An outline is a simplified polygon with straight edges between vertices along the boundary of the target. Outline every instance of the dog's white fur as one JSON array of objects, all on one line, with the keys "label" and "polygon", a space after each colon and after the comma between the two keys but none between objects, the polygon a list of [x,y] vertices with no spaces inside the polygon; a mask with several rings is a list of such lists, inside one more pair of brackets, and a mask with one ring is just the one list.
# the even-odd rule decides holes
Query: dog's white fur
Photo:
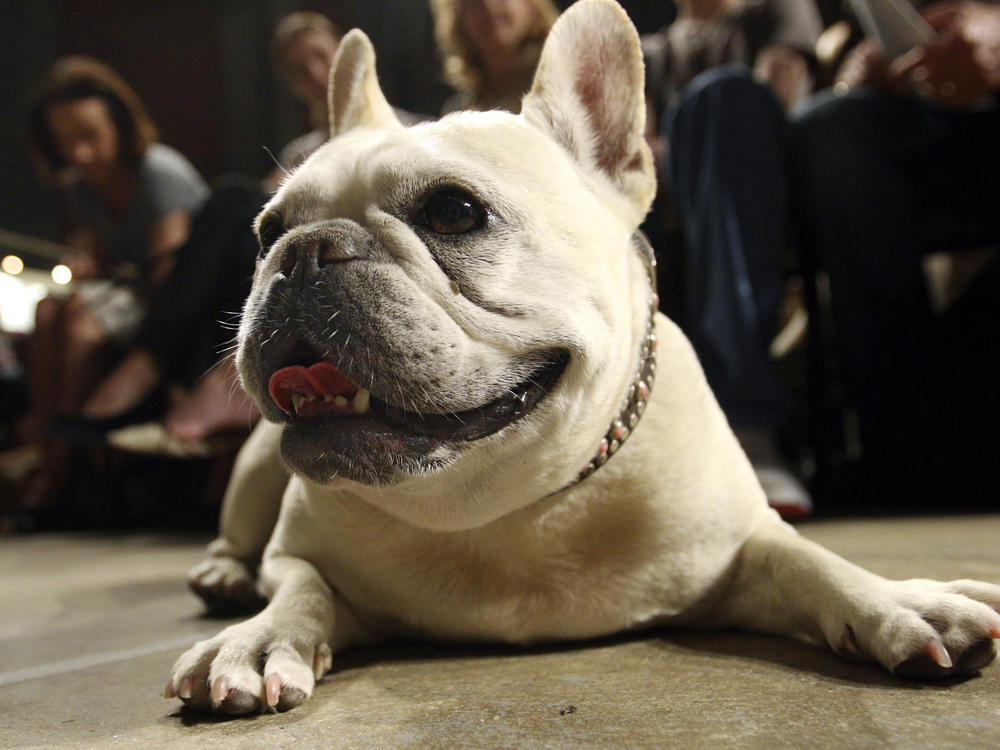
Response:
[{"label": "dog's white fur", "polygon": [[[377,85],[372,47],[360,31],[345,36],[331,78],[333,139],[292,176],[273,199],[293,237],[340,216],[366,226],[391,250],[386,295],[419,289],[412,315],[448,329],[440,335],[454,344],[455,387],[501,372],[509,360],[551,340],[565,344],[572,357],[557,386],[531,413],[500,431],[446,457],[442,468],[375,485],[334,477],[304,478],[293,454],[284,456],[293,469],[260,570],[257,588],[270,602],[260,614],[192,647],[174,666],[168,692],[199,708],[232,712],[291,707],[307,697],[336,650],[397,635],[520,642],[588,637],[659,624],[737,627],[788,635],[877,661],[889,669],[928,677],[974,670],[989,662],[1000,630],[1000,586],[975,582],[890,581],[866,572],[799,536],[772,512],[686,340],[670,320],[657,316],[658,377],[644,417],[620,452],[591,477],[555,495],[593,454],[637,368],[637,353],[649,317],[646,272],[629,239],[649,207],[655,187],[651,159],[643,139],[642,66],[637,37],[624,12],[610,0],[579,0],[553,28],[522,114],[467,113],[407,129],[401,128]],[[407,223],[384,209],[384,195],[441,175],[458,176],[504,215],[511,227],[496,242],[495,258],[474,279],[480,290],[531,312],[511,318],[489,314],[456,292]],[[202,594],[236,599],[253,596],[252,570],[278,513],[276,498],[287,481],[278,456],[283,425],[264,422],[240,455],[223,511],[222,534],[191,579]],[[288,250],[279,242],[259,267],[241,333],[240,372],[266,416],[280,417],[254,372],[250,330],[272,302],[268,290]],[[398,345],[425,349],[438,340],[418,330]]]}]

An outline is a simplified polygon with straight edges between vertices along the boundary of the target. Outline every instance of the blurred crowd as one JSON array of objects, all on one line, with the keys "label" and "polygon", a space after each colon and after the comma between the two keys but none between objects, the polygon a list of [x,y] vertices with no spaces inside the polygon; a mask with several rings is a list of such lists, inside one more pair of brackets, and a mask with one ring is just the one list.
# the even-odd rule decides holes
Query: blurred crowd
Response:
[{"label": "blurred crowd", "polygon": [[[871,34],[850,5],[825,27],[814,0],[676,0],[673,21],[642,38],[647,88],[647,136],[658,165],[660,193],[645,227],[661,257],[664,308],[685,330],[772,503],[785,517],[868,510],[928,510],[927,497],[946,510],[957,500],[994,500],[996,475],[988,456],[997,445],[999,352],[992,330],[998,289],[996,245],[1000,235],[1000,2],[946,0],[921,7],[923,37],[899,47]],[[156,126],[127,82],[98,59],[70,57],[57,60],[32,93],[27,126],[40,178],[58,187],[73,290],[38,303],[33,332],[19,338],[0,333],[0,391],[6,451],[0,455],[0,527],[9,530],[69,526],[66,499],[95,446],[163,456],[206,457],[242,441],[260,415],[238,387],[231,356],[234,332],[258,251],[250,223],[282,179],[328,138],[327,79],[343,30],[322,14],[297,11],[274,29],[271,55],[290,91],[309,108],[309,130],[281,149],[272,175],[228,175],[208,185],[182,153],[159,141]],[[453,91],[440,114],[466,109],[518,111],[548,31],[561,11],[551,0],[429,0],[444,74]],[[396,110],[406,124],[429,116]],[[807,374],[788,365],[799,354]]]}]

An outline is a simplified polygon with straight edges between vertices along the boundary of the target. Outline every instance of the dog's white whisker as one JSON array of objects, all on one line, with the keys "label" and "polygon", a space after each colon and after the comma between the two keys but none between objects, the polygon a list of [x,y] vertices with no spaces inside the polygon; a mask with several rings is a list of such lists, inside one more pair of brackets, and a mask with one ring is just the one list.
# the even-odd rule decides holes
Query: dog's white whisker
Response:
[{"label": "dog's white whisker", "polygon": [[284,175],[287,176],[290,174],[290,170],[286,166],[282,164],[269,148],[265,145],[261,146],[270,157],[277,168],[281,170]]}]

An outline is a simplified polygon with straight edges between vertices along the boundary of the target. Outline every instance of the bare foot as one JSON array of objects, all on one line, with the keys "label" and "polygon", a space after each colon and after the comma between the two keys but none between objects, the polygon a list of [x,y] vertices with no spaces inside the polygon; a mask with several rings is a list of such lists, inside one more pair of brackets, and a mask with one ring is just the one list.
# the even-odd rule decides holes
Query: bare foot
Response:
[{"label": "bare foot", "polygon": [[164,426],[174,437],[186,441],[198,441],[203,440],[215,433],[236,429],[249,430],[260,416],[256,407],[238,384],[234,364],[231,357],[227,357],[206,374],[198,383],[193,391],[173,405],[164,419]]},{"label": "bare foot", "polygon": [[111,373],[101,381],[82,407],[82,413],[85,417],[97,419],[113,417],[128,411],[145,399],[159,383],[161,379],[160,369],[152,355],[147,350],[137,349],[128,354]]}]

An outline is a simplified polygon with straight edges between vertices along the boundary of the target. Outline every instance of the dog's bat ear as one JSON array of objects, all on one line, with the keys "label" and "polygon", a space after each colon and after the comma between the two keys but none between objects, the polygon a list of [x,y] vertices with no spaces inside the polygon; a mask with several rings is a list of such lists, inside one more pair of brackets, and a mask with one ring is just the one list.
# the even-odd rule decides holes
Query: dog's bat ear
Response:
[{"label": "dog's bat ear", "polygon": [[334,137],[356,127],[389,128],[402,127],[392,108],[387,101],[378,83],[374,49],[368,37],[360,29],[353,29],[344,36],[339,45],[330,74],[328,92],[330,135]]},{"label": "dog's bat ear", "polygon": [[609,177],[615,188],[640,211],[640,219],[648,211],[656,188],[652,156],[644,137],[645,117],[644,68],[638,34],[624,10],[614,0],[579,0],[560,16],[546,40],[532,87],[522,103],[522,115],[531,123],[547,132],[586,168]]}]

